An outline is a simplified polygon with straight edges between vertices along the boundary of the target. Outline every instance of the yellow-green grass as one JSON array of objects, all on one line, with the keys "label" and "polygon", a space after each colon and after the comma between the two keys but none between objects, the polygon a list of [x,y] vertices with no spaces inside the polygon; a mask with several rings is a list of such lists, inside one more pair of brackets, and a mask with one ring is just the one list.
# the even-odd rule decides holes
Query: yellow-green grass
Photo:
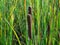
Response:
[{"label": "yellow-green grass", "polygon": [[[17,45],[60,45],[60,0],[0,0],[0,45],[14,45],[12,44]],[[32,29],[31,34],[32,38],[30,40],[29,37],[28,33],[29,35],[28,30],[28,24],[27,17],[29,9],[28,11],[29,6],[30,7],[32,11],[31,17],[32,21],[31,19],[31,26],[32,24],[31,28],[32,26],[31,31]]]}]

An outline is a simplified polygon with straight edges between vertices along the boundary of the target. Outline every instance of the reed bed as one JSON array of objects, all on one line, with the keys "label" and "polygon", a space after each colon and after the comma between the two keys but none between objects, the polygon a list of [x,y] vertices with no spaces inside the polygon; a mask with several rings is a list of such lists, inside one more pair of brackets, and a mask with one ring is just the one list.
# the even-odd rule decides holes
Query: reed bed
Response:
[{"label": "reed bed", "polygon": [[0,0],[0,45],[60,45],[60,0]]}]

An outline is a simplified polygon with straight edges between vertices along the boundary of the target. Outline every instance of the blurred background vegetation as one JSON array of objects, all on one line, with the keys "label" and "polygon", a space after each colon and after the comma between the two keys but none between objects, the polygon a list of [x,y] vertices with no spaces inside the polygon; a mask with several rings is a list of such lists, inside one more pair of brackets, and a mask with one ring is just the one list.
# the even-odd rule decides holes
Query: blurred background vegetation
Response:
[{"label": "blurred background vegetation", "polygon": [[60,45],[60,0],[0,0],[0,45]]}]

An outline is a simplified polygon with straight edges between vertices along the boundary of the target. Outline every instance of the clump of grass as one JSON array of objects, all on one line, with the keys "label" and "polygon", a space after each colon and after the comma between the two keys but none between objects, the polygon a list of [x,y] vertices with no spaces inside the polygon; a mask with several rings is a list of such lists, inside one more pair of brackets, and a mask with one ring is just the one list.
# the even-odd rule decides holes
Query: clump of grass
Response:
[{"label": "clump of grass", "polygon": [[[3,45],[13,45],[11,44],[18,45],[60,45],[60,32],[59,34],[60,30],[60,0],[5,0],[7,1],[3,0],[0,0],[0,44]],[[29,16],[28,18],[26,17]],[[28,9],[29,7],[29,11]]]}]

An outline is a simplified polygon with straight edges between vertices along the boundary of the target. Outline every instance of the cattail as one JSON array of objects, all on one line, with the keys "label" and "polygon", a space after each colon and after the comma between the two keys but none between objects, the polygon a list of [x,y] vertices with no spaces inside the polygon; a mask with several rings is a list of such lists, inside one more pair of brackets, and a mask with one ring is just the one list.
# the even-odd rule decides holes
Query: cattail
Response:
[{"label": "cattail", "polygon": [[50,26],[48,22],[48,26],[47,31],[48,33],[46,34],[48,34],[47,45],[49,44],[49,40],[50,30]]},{"label": "cattail", "polygon": [[28,14],[32,15],[31,11],[31,7],[29,7],[28,10]]},{"label": "cattail", "polygon": [[48,22],[48,37],[50,32],[50,26]]},{"label": "cattail", "polygon": [[31,7],[29,7],[28,10],[27,20],[28,22],[28,33],[30,40],[31,38],[31,17],[32,19],[31,14],[32,16],[31,11]]},{"label": "cattail", "polygon": [[[58,33],[58,38],[60,38],[60,33]],[[60,29],[57,30],[60,32]]]}]

